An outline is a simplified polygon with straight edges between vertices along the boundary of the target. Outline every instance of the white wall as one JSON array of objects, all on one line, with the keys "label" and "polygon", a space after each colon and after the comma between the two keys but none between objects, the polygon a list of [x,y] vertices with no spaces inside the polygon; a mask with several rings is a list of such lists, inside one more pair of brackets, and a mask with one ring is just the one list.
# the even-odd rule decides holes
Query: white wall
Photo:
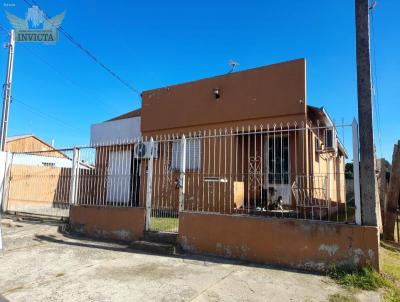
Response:
[{"label": "white wall", "polygon": [[134,117],[132,118],[105,122],[91,125],[91,145],[110,145],[115,144],[115,142],[126,140],[132,140],[141,136],[140,128],[141,122],[141,117]]},{"label": "white wall", "polygon": [[14,154],[12,157],[12,164],[15,165],[41,166],[45,166],[47,165],[51,167],[67,168],[71,168],[72,166],[72,160],[68,158],[51,156],[46,156],[34,154],[24,154],[20,153],[22,154]]}]

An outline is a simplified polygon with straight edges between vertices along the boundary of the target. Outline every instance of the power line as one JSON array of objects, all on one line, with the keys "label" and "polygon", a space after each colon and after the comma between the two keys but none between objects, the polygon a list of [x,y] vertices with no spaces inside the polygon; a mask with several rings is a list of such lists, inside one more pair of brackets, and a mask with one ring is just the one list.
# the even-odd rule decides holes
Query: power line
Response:
[{"label": "power line", "polygon": [[[61,120],[57,117],[51,115],[47,113],[45,113],[25,103],[20,100],[15,99],[15,97],[11,97],[11,102],[17,102],[17,104],[20,104],[26,107],[27,110],[33,113],[35,113],[43,117],[43,118],[50,119],[57,122],[62,125],[68,127],[77,131],[79,131],[79,133],[81,133],[83,129],[78,128],[74,126],[68,124]],[[5,27],[0,24],[0,30],[2,30],[6,32],[6,33],[10,33],[9,32]],[[1,92],[4,94],[4,91]]]},{"label": "power line", "polygon": [[[63,121],[57,117],[51,115],[47,113],[45,113],[34,107],[23,102],[23,101],[15,99],[14,97],[11,97],[11,102],[16,102],[16,103],[24,106],[25,108],[26,109],[31,112],[39,115],[46,119],[50,119],[54,121],[60,123],[58,124],[65,126],[63,127],[68,127],[80,133],[84,130],[68,124]],[[2,97],[4,97],[4,91],[2,91]],[[0,27],[1,28],[2,28],[1,24]]]},{"label": "power line", "polygon": [[[34,56],[44,63],[46,65],[55,71],[62,78],[78,88],[88,97],[93,98],[93,96],[89,95],[82,87],[81,85],[80,85],[72,79],[68,77],[65,73],[61,71],[49,62],[36,52],[35,52],[30,48],[24,45],[20,45],[25,49],[33,56]],[[103,104],[106,109],[110,109],[111,106],[117,113],[117,107],[112,104],[110,104],[97,97],[94,97],[94,99]]]},{"label": "power line", "polygon": [[1,24],[0,25],[0,30],[2,30],[9,34],[10,31]]},{"label": "power line", "polygon": [[[80,89],[82,93],[83,93],[88,97],[97,101],[103,104],[105,108],[109,110],[111,106],[112,107],[116,113],[119,109],[115,106],[114,105],[102,100],[102,99],[97,96],[93,96],[88,93],[84,88],[68,76],[63,72],[61,71],[52,64],[50,63],[35,51],[23,44],[20,45],[26,50],[33,56],[40,60],[43,63],[55,71],[58,75],[71,84],[75,86]],[[9,34],[10,32],[7,28],[0,23],[0,30],[2,30]]]},{"label": "power line", "polygon": [[14,97],[12,97],[12,102],[14,102],[17,104],[24,106],[27,110],[31,112],[39,115],[43,118],[45,119],[54,121],[65,127],[67,127],[80,133],[85,130],[83,128],[79,128],[69,124],[65,122],[57,117],[44,112]]},{"label": "power line", "polygon": [[[140,91],[134,87],[121,77],[115,72],[105,64],[101,61],[91,52],[80,43],[70,34],[61,26],[57,29],[62,33],[63,33],[65,37],[79,49],[92,59],[92,60],[105,70],[116,79],[140,97]],[[40,7],[35,0],[30,0],[33,2],[32,3],[27,0],[23,0],[24,2],[30,6],[36,5],[36,6]],[[47,13],[43,10],[42,10],[44,13],[47,19],[51,19],[50,18]]]}]

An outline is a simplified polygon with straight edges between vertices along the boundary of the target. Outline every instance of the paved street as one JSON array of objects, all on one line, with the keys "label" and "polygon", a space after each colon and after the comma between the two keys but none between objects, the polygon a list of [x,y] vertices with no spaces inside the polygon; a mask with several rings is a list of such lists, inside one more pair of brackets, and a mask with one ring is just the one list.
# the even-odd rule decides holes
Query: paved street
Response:
[{"label": "paved street", "polygon": [[122,245],[96,242],[90,240],[69,238],[57,232],[56,224],[3,219],[2,226],[5,250],[0,256],[0,301],[281,301],[328,301],[330,295],[344,291],[327,277],[269,268],[245,265],[213,258],[157,256],[135,252]]}]

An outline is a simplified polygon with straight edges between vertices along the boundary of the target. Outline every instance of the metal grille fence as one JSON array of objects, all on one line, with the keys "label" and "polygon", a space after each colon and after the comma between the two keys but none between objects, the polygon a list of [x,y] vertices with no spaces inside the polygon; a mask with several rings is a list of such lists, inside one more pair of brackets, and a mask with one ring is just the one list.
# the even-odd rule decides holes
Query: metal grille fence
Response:
[{"label": "metal grille fence", "polygon": [[69,213],[69,207],[71,176],[72,163],[71,158],[72,154],[72,150],[59,150],[55,151],[24,153],[12,153],[9,161],[11,167],[8,171],[9,175],[9,182],[7,190],[7,207],[8,211],[21,212],[27,213],[61,217],[68,217]]},{"label": "metal grille fence", "polygon": [[9,210],[17,204],[35,208],[40,203],[52,209],[59,207],[66,211],[70,204],[117,207],[146,207],[148,215],[146,223],[149,230],[177,232],[179,211],[190,211],[286,217],[305,219],[354,222],[354,205],[346,204],[345,171],[346,151],[338,139],[340,129],[344,135],[348,126],[337,127],[306,123],[289,123],[263,126],[239,127],[224,129],[195,131],[190,133],[164,134],[148,138],[144,137],[129,141],[121,140],[83,147],[18,154],[13,154],[8,203]]}]

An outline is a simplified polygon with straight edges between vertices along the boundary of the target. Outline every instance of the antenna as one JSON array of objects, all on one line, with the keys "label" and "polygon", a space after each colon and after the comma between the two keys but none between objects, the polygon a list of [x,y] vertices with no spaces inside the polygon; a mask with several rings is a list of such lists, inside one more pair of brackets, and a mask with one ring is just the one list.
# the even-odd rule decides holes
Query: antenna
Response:
[{"label": "antenna", "polygon": [[369,10],[373,10],[377,5],[377,1],[372,1],[372,2],[369,7]]},{"label": "antenna", "polygon": [[229,60],[229,63],[228,63],[231,67],[230,71],[227,73],[232,73],[239,64],[239,63],[233,60]]}]

